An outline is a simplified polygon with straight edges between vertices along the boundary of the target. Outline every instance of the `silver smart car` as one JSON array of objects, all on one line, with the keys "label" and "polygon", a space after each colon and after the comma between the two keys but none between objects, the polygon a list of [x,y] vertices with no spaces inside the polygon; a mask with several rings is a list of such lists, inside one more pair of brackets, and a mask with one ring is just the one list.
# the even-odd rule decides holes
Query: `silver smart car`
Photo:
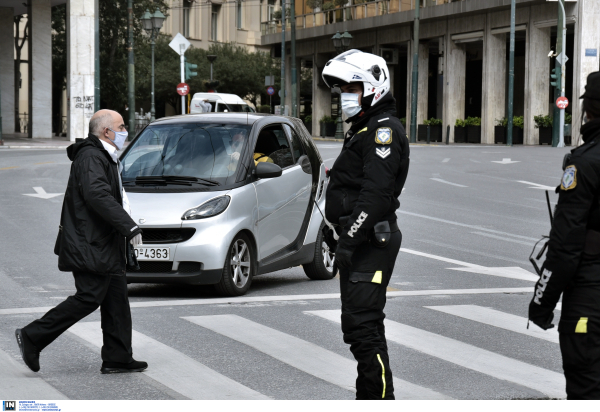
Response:
[{"label": "silver smart car", "polygon": [[304,126],[298,119],[252,113],[208,113],[164,118],[153,122],[136,137],[121,156],[123,184],[129,198],[133,218],[143,230],[143,245],[135,250],[140,270],[127,272],[128,283],[178,283],[202,285],[214,284],[220,293],[231,296],[243,295],[250,287],[253,276],[301,265],[309,279],[330,279],[335,276],[334,257],[322,239],[324,195],[328,180],[321,156]]}]

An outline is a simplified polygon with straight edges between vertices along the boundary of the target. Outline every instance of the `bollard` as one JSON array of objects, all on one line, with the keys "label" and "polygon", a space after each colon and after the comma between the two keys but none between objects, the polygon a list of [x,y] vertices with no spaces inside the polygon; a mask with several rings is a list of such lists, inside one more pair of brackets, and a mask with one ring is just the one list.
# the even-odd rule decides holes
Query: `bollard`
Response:
[{"label": "bollard", "polygon": [[427,125],[427,144],[430,144],[430,125]]},{"label": "bollard", "polygon": [[447,128],[446,141],[446,145],[450,144],[449,143],[450,126],[451,125],[448,125]]}]

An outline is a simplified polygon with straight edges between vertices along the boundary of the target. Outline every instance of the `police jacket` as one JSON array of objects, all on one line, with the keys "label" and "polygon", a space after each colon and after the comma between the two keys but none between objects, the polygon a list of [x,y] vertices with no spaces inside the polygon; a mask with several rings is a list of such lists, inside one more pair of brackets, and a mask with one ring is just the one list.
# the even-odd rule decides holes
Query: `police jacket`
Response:
[{"label": "police jacket", "polygon": [[398,198],[406,181],[409,165],[409,146],[405,131],[400,121],[395,115],[395,99],[388,93],[377,105],[372,107],[364,113],[353,118],[352,126],[346,135],[341,153],[335,162],[330,172],[330,180],[326,195],[326,216],[329,221],[341,226],[339,247],[352,250],[365,241],[374,225],[382,220],[396,221],[395,212],[400,204]]},{"label": "police jacket", "polygon": [[[562,293],[563,305],[560,328],[567,330],[566,323],[579,321],[580,316],[600,315],[600,206],[599,202],[600,188],[600,118],[587,123],[581,128],[584,144],[572,150],[571,155],[566,157],[564,173],[561,182],[556,191],[559,195],[549,239],[546,259],[542,268],[542,275],[536,285],[533,299],[529,308],[530,319],[539,325],[551,315]],[[567,325],[569,330],[573,332],[576,325]]]},{"label": "police jacket", "polygon": [[73,161],[63,203],[59,231],[54,251],[58,256],[58,268],[62,271],[85,272],[100,274],[124,274],[126,269],[126,242],[142,231],[122,207],[122,197],[117,166],[96,136],[90,134],[84,141],[72,145],[67,148],[68,158]]}]

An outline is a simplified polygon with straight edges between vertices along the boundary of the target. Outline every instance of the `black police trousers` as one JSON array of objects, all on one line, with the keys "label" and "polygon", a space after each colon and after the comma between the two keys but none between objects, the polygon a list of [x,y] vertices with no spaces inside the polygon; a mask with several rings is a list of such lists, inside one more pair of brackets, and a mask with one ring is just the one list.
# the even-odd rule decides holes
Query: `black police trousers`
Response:
[{"label": "black police trousers", "polygon": [[349,344],[352,353],[357,361],[356,400],[374,399],[394,400],[392,373],[389,364],[388,350],[385,336],[384,321],[385,315],[383,311],[386,303],[386,291],[402,241],[402,233],[396,230],[392,235],[388,245],[384,248],[379,248],[366,241],[353,252],[351,268],[340,269],[340,284],[342,307],[341,324],[345,343]]},{"label": "black police trousers", "polygon": [[589,329],[587,333],[559,332],[559,339],[563,362],[563,368],[566,380],[566,385],[567,399],[572,400],[600,400],[600,333],[596,332],[590,332]]},{"label": "black police trousers", "polygon": [[106,362],[128,363],[132,361],[132,322],[128,297],[126,276],[92,274],[88,273],[74,272],[76,294],[68,297],[65,301],[49,311],[40,319],[34,321],[22,329],[38,350],[42,350],[70,327],[93,312],[99,307],[101,312],[101,326],[103,333],[103,345],[101,353],[102,360]]}]

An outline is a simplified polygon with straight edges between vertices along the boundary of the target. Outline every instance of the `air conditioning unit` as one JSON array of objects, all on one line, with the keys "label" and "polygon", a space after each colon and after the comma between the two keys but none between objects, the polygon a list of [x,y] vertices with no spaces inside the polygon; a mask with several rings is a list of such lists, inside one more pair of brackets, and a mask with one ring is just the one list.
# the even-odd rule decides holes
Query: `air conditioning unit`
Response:
[{"label": "air conditioning unit", "polygon": [[390,48],[380,48],[380,52],[379,55],[384,58],[384,59],[388,65],[393,65],[398,64],[399,56],[398,49]]}]

